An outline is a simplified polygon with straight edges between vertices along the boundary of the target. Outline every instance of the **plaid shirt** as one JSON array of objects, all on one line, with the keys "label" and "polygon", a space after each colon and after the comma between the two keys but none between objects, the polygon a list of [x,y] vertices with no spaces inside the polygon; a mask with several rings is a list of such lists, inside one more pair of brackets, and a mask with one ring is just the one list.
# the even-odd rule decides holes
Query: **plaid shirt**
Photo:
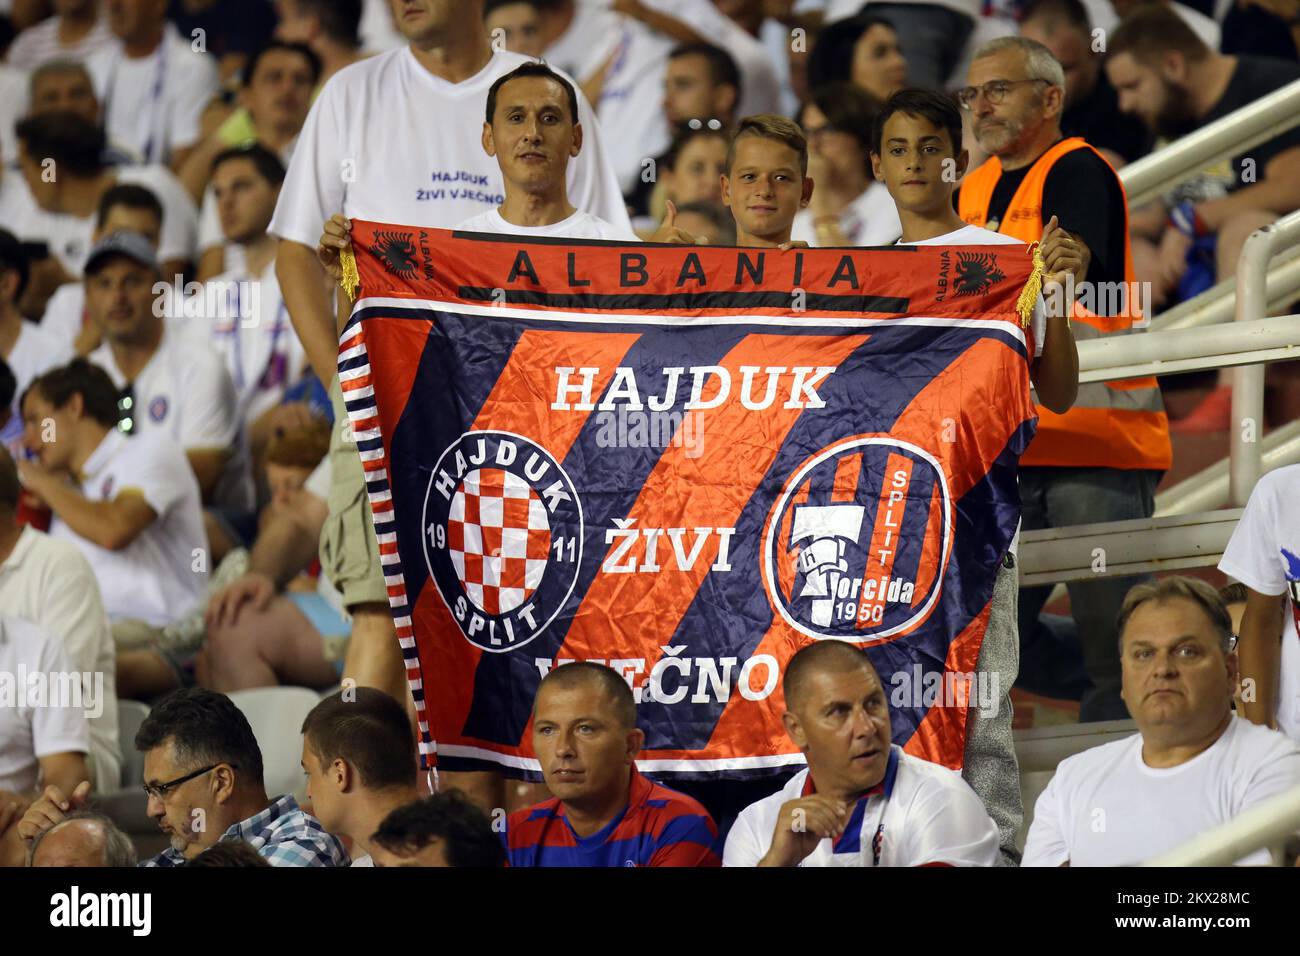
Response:
[{"label": "plaid shirt", "polygon": [[[324,831],[317,819],[301,809],[292,795],[284,795],[275,800],[264,810],[228,828],[220,840],[245,840],[274,867],[320,866],[348,866],[349,858],[341,843],[332,835]],[[172,847],[160,854],[139,864],[144,867],[174,867],[183,865],[186,861],[183,855]]]}]

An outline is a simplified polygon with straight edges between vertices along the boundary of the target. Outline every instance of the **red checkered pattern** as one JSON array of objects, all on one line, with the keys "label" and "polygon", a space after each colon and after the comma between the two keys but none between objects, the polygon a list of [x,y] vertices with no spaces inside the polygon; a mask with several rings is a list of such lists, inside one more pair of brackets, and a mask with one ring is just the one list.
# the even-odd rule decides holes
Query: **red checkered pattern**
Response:
[{"label": "red checkered pattern", "polygon": [[506,613],[524,604],[541,582],[552,541],[544,503],[524,479],[505,470],[484,468],[468,472],[452,499],[448,520],[448,547],[451,560],[467,596],[483,612],[494,615]]}]

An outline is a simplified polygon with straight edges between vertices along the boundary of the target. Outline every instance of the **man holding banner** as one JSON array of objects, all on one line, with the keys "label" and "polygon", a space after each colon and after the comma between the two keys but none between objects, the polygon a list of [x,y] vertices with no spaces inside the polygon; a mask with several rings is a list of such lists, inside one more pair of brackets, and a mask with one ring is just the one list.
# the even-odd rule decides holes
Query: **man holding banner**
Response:
[{"label": "man holding banner", "polygon": [[[960,112],[949,97],[932,91],[911,89],[894,93],[879,115],[873,133],[873,161],[876,177],[884,182],[896,204],[903,229],[900,244],[924,246],[1023,245],[1018,239],[966,224],[954,210],[952,198],[956,183],[966,171],[969,154],[962,148]],[[1009,694],[1018,672],[1016,543],[1019,529],[1004,553],[999,556],[997,578],[976,672],[983,683],[980,708],[971,707],[962,772],[1000,827],[1002,851],[1009,860],[1016,859],[1015,837],[1022,820],[1018,770],[1012,737],[1012,707]],[[1052,295],[1053,315],[1048,319],[1043,298],[1038,298],[1030,325],[1034,351],[1029,375],[1044,406],[1059,414],[1069,410],[1078,389],[1078,358],[1063,295]],[[1039,243],[1048,285],[1064,283],[1066,274],[1080,264],[1080,249],[1052,217]],[[958,261],[977,267],[982,256],[957,253]]]}]

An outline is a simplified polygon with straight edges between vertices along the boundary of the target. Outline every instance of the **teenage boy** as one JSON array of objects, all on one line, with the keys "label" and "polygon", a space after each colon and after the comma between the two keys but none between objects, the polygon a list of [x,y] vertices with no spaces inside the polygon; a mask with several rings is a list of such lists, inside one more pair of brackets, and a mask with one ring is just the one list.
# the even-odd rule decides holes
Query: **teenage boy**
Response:
[{"label": "teenage boy", "polygon": [[[968,166],[968,153],[962,148],[960,111],[948,95],[926,90],[904,89],[889,97],[873,128],[872,161],[875,178],[884,182],[896,204],[902,229],[901,245],[948,245],[1017,244],[1019,240],[965,224],[953,208],[953,192]],[[991,715],[972,708],[962,772],[1001,830],[1003,856],[1012,861],[1018,857],[1013,843],[1022,818],[1017,765],[1011,737],[1012,710],[1009,693],[1018,669],[1016,540],[999,566],[989,621],[977,664],[980,674],[998,678],[1003,697]],[[1051,218],[1039,246],[1045,263],[1044,286],[1054,307],[1049,317],[1041,296],[1031,321],[1032,357],[1029,372],[1040,402],[1054,412],[1063,413],[1073,404],[1078,388],[1078,357],[1068,319],[1069,307],[1060,291],[1067,274],[1082,262],[1078,246]]]}]

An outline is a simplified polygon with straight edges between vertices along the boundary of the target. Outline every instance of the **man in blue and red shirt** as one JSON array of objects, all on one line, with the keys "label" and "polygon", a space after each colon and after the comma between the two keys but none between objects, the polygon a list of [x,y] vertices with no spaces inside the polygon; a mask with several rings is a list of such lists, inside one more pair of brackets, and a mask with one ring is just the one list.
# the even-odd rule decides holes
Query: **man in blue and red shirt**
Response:
[{"label": "man in blue and red shirt", "polygon": [[553,798],[510,815],[504,837],[510,866],[579,866],[602,867],[639,866],[720,866],[716,825],[696,800],[643,778],[634,765],[645,735],[637,728],[634,697],[625,679],[606,666],[579,661],[555,668],[542,680],[534,703],[533,746]]}]

